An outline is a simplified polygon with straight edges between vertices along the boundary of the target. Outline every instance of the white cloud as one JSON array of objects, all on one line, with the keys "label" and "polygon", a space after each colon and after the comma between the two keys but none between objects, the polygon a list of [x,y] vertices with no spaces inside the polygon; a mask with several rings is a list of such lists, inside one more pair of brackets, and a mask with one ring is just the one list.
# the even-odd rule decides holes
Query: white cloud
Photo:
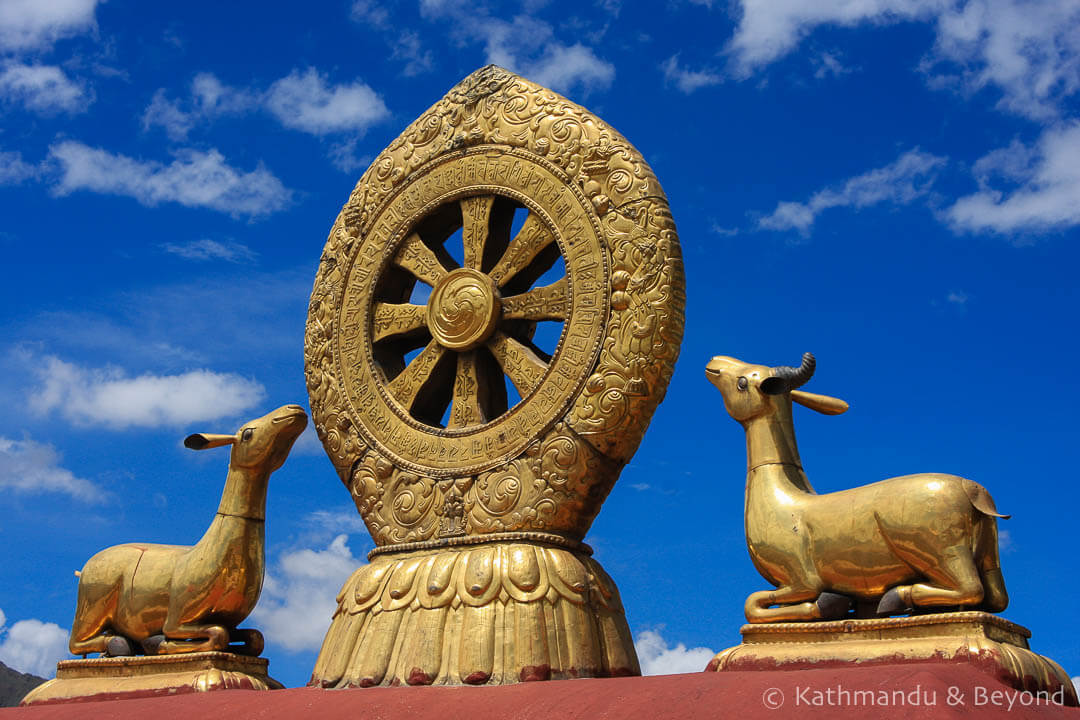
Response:
[{"label": "white cloud", "polygon": [[47,623],[34,619],[26,619],[15,622],[10,628],[5,628],[5,614],[0,609],[0,662],[17,671],[51,679],[55,674],[57,661],[69,658],[68,647],[69,633],[54,623]]},{"label": "white cloud", "polygon": [[843,65],[838,57],[832,53],[824,52],[813,61],[816,66],[814,74],[815,78],[820,79],[830,76],[839,76],[851,73],[851,69]]},{"label": "white cloud", "polygon": [[105,426],[111,428],[177,426],[234,416],[260,403],[265,396],[264,387],[256,381],[233,374],[196,370],[176,375],[159,375],[145,374],[131,378],[118,368],[86,369],[52,356],[40,358],[37,370],[40,385],[30,392],[30,408],[41,415],[55,411],[76,425]]},{"label": "white cloud", "polygon": [[780,202],[772,213],[758,220],[759,229],[782,231],[795,229],[804,235],[808,233],[818,214],[827,209],[837,207],[852,207],[858,209],[885,202],[901,205],[908,204],[928,193],[936,179],[937,172],[945,163],[946,159],[914,149],[905,153],[889,165],[851,178],[839,189],[827,189],[816,192],[806,203],[790,202]]},{"label": "white cloud", "polygon": [[40,168],[25,162],[20,152],[0,151],[0,185],[13,185],[18,184],[26,180],[36,178],[40,173]]},{"label": "white cloud", "polygon": [[266,636],[290,651],[315,651],[320,648],[336,606],[336,595],[351,574],[361,563],[352,553],[347,544],[347,535],[339,534],[325,550],[301,549],[283,555],[274,571],[267,573],[260,602],[252,614],[253,622],[262,629]]},{"label": "white cloud", "polygon": [[346,131],[363,132],[372,125],[388,117],[389,113],[381,98],[367,85],[359,81],[348,84],[329,86],[325,77],[312,67],[302,73],[296,70],[273,84],[267,92],[265,103],[267,108],[284,126],[317,135]]},{"label": "white cloud", "polygon": [[158,125],[164,129],[171,140],[177,141],[185,139],[195,123],[196,118],[194,113],[182,109],[180,101],[169,99],[163,88],[156,91],[149,106],[145,110],[141,119],[143,130],[147,131]]},{"label": "white cloud", "polygon": [[805,36],[818,26],[828,24],[851,26],[866,22],[883,24],[905,19],[929,18],[946,8],[951,0],[816,0],[810,3],[803,0],[739,0],[741,15],[734,36],[726,49],[733,55],[736,73],[744,77],[791,52]]},{"label": "white cloud", "polygon": [[1060,102],[1080,89],[1080,2],[1032,2],[1025,0],[970,0],[938,15],[936,44],[933,53],[923,67],[930,70],[937,64],[956,67],[959,72],[951,77],[947,74],[933,79],[954,82],[969,93],[990,86],[998,87],[1003,94],[998,104],[1001,109],[1037,119],[1047,119],[1057,115]]},{"label": "white cloud", "polygon": [[629,486],[640,492],[647,490],[651,488],[651,485],[647,483],[634,483]]},{"label": "white cloud", "polygon": [[667,59],[661,66],[665,80],[669,84],[675,85],[682,93],[689,94],[704,87],[719,84],[723,78],[717,73],[707,70],[690,70],[680,66],[678,60],[678,53]]},{"label": "white cloud", "polygon": [[[991,152],[975,164],[974,171],[980,186],[980,191],[958,199],[945,213],[945,218],[955,231],[981,232],[986,231],[1002,234],[1014,234],[1060,230],[1080,224],[1080,122],[1046,130],[1033,148],[1016,142],[1005,148]],[[990,184],[995,181],[1011,186],[1010,190],[996,189]]]},{"label": "white cloud", "polygon": [[104,499],[104,492],[91,482],[76,476],[69,470],[61,466],[62,455],[52,446],[35,442],[29,439],[15,440],[0,436],[0,488],[22,493],[56,492],[67,494],[77,499],[92,502],[98,502]]},{"label": "white cloud", "polygon": [[237,263],[254,260],[257,254],[244,244],[233,242],[221,242],[205,238],[181,244],[167,243],[161,246],[165,251],[187,259],[203,261],[214,260],[223,260],[229,262]]},{"label": "white cloud", "polygon": [[406,77],[412,77],[432,69],[434,61],[432,51],[423,49],[419,34],[414,31],[405,31],[398,31],[394,33],[392,57],[395,59],[404,60],[406,64],[401,73]]},{"label": "white cloud", "polygon": [[682,642],[673,647],[669,647],[667,642],[658,631],[647,630],[639,633],[635,642],[635,646],[643,675],[661,675],[685,673],[702,672],[715,655],[715,651],[705,647],[687,648]]},{"label": "white cloud", "polygon": [[262,102],[258,94],[248,90],[224,85],[214,74],[204,72],[196,75],[191,82],[190,97],[186,100],[170,99],[163,88],[156,91],[150,104],[143,113],[142,120],[143,130],[149,130],[156,126],[162,127],[172,141],[184,140],[194,126],[202,121],[228,115],[237,115],[257,109]]},{"label": "white cloud", "polygon": [[426,19],[451,25],[455,40],[463,45],[481,43],[485,46],[486,61],[506,68],[561,93],[569,93],[577,89],[586,92],[610,87],[615,77],[615,65],[598,57],[592,49],[579,42],[569,45],[556,40],[551,25],[527,14],[518,15],[510,21],[491,16],[486,8],[458,0],[424,0],[421,4],[421,14]]},{"label": "white cloud", "polygon": [[351,17],[354,22],[365,24],[380,30],[388,29],[389,25],[389,12],[384,3],[373,0],[354,0],[350,10]]},{"label": "white cloud", "polygon": [[188,207],[203,207],[239,216],[257,217],[283,209],[290,201],[291,193],[271,172],[261,165],[252,171],[245,173],[228,165],[221,153],[214,149],[208,151],[182,150],[171,164],[167,165],[152,161],[142,161],[90,147],[77,141],[64,141],[50,146],[50,158],[59,164],[61,176],[55,190],[60,196],[81,190],[132,197],[144,205],[153,206],[163,202],[175,202]]},{"label": "white cloud", "polygon": [[83,111],[93,98],[87,89],[80,84],[69,79],[59,67],[46,65],[28,65],[17,63],[8,63],[0,72],[0,97],[9,102],[16,102],[25,106],[28,110],[44,115],[50,115],[62,112],[75,113]]},{"label": "white cloud", "polygon": [[574,88],[580,88],[586,93],[595,89],[605,89],[611,86],[615,76],[614,65],[601,59],[589,48],[579,43],[569,46],[556,43],[548,43],[538,58],[522,63],[515,63],[520,70],[520,74],[544,86],[568,92]]},{"label": "white cloud", "polygon": [[[739,0],[741,10],[738,27],[726,50],[732,59],[734,74],[745,77],[792,52],[814,29],[824,25],[851,27],[867,24],[886,25],[904,21],[921,21],[935,24],[936,42],[921,65],[932,87],[952,87],[971,93],[993,85],[1001,91],[1000,108],[1036,119],[1058,116],[1061,101],[1080,90],[1080,4],[1073,2],[1032,2],[1028,0],[815,0]],[[820,65],[816,74],[829,71]]]},{"label": "white cloud", "polygon": [[12,51],[22,51],[48,49],[57,40],[94,29],[97,0],[3,0],[0,4],[0,49]]}]

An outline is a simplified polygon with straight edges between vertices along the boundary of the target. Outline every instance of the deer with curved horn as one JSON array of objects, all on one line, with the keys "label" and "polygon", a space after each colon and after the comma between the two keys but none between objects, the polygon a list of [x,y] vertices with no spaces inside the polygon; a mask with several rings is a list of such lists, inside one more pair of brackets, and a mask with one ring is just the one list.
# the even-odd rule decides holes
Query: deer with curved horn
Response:
[{"label": "deer with curved horn", "polygon": [[930,473],[902,476],[843,491],[817,495],[804,472],[796,445],[792,416],[792,402],[825,414],[840,414],[849,408],[843,400],[798,390],[813,375],[816,364],[813,354],[805,353],[800,368],[754,365],[726,356],[716,356],[707,364],[706,377],[721,391],[727,411],[746,431],[748,464],[745,504],[745,533],[753,565],[776,589],[752,593],[746,600],[745,611],[749,623],[833,619],[846,615],[853,601],[884,616],[920,609],[964,607],[999,612],[1009,604],[999,561],[996,519],[1009,517],[998,513],[990,494],[978,483],[953,475]]}]

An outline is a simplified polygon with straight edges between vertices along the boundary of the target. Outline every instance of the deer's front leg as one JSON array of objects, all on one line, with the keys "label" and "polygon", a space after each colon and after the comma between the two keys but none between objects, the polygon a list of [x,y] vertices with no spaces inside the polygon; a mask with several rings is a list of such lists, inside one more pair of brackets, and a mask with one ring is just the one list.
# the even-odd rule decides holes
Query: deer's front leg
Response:
[{"label": "deer's front leg", "polygon": [[239,654],[257,657],[261,653],[264,648],[264,638],[262,634],[259,630],[252,628],[246,628],[244,629],[234,629],[230,634],[232,642],[238,642],[243,644],[239,646],[229,645],[229,651]]},{"label": "deer's front leg", "polygon": [[[817,603],[810,602],[818,597],[820,590],[816,588],[783,586],[774,590],[754,592],[748,597],[745,604],[745,614],[749,623],[796,621],[809,621],[821,619],[822,615]],[[776,604],[780,607],[770,607]]]},{"label": "deer's front leg", "polygon": [[[166,639],[159,644],[156,650],[157,654],[174,654],[213,651],[226,651],[229,641],[229,632],[224,626],[216,625],[185,624],[173,627],[167,625],[163,630]],[[203,642],[189,642],[201,638],[206,638]]]}]

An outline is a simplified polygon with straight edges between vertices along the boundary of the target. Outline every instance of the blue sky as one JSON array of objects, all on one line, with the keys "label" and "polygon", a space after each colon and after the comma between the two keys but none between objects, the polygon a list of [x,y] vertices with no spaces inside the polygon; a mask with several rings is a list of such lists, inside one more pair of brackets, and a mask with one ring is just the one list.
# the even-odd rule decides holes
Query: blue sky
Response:
[{"label": "blue sky", "polygon": [[[742,533],[745,439],[702,372],[715,353],[767,364],[796,364],[803,350],[816,352],[819,370],[807,389],[845,398],[853,409],[834,419],[797,409],[798,436],[809,478],[822,493],[918,471],[953,472],[982,482],[1012,519],[1001,523],[1004,573],[1013,602],[1004,615],[1033,629],[1033,647],[1080,674],[1069,607],[1080,589],[1075,567],[1077,487],[1074,468],[1080,201],[1080,3],[1018,0],[811,0],[498,2],[149,3],[85,0],[0,0],[0,403],[0,545],[0,662],[45,675],[65,653],[80,566],[99,548],[133,540],[193,544],[214,515],[227,463],[226,450],[192,453],[180,444],[190,431],[226,432],[280,404],[307,401],[301,355],[307,302],[326,232],[368,162],[414,118],[476,67],[495,62],[579,101],[619,130],[646,156],[667,191],[686,257],[688,306],[685,342],[667,398],[587,538],[620,588],[647,672],[675,672],[702,668],[712,653],[737,642],[744,597],[764,586],[748,560]],[[306,682],[340,585],[372,546],[359,517],[311,432],[271,481],[267,512],[268,576],[253,624],[266,632],[272,673],[290,686]]]}]

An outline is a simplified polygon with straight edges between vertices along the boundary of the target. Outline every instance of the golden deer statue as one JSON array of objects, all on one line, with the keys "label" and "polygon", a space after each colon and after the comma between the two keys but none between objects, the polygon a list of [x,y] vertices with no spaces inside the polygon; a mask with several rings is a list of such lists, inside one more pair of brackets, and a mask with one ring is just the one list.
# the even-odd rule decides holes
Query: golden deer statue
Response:
[{"label": "golden deer statue", "polygon": [[226,650],[257,656],[263,648],[262,634],[256,629],[236,629],[256,605],[261,591],[265,564],[264,547],[265,503],[269,476],[280,467],[308,421],[304,410],[296,405],[287,405],[242,426],[234,435],[194,434],[185,439],[186,447],[197,450],[232,444],[228,474],[218,511],[201,540],[193,547],[129,542],[96,553],[77,574],[80,578],[76,612],[69,643],[71,654],[104,653],[112,655],[132,655],[134,642],[147,654],[169,654]]},{"label": "golden deer statue", "polygon": [[746,430],[748,465],[745,506],[745,530],[749,552],[755,567],[777,589],[752,593],[746,600],[745,611],[749,623],[835,619],[847,613],[853,600],[863,609],[875,602],[877,615],[891,615],[917,609],[965,606],[999,613],[1009,604],[999,563],[996,518],[1009,516],[999,514],[989,493],[974,481],[953,475],[929,473],[892,478],[861,487],[820,495],[813,490],[801,465],[792,422],[792,401],[825,414],[840,414],[849,408],[843,400],[797,390],[812,377],[815,367],[814,355],[805,353],[800,368],[753,365],[725,356],[714,357],[707,365],[706,376],[723,394],[726,410]]}]

